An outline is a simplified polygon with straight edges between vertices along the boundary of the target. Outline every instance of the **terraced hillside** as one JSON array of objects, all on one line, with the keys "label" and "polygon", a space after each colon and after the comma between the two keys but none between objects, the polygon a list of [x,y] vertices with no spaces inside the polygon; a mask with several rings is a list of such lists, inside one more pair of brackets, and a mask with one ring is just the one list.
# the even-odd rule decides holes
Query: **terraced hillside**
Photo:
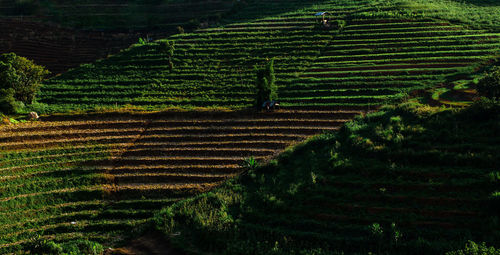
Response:
[{"label": "terraced hillside", "polygon": [[[31,59],[37,63],[44,66],[54,74],[59,74],[64,72],[71,68],[77,67],[81,64],[94,62],[95,60],[107,57],[108,55],[117,53],[122,49],[136,42],[143,35],[139,33],[127,33],[127,34],[80,31],[72,29],[65,29],[58,26],[47,24],[42,24],[36,21],[9,19],[0,19],[0,53],[14,52],[18,55]],[[167,36],[168,32],[162,35]]]},{"label": "terraced hillside", "polygon": [[31,10],[26,6],[22,7],[23,2],[15,1],[1,1],[0,6],[0,53],[14,52],[18,55],[24,56],[46,67],[55,74],[59,74],[82,64],[91,63],[98,59],[106,58],[109,54],[114,54],[136,42],[141,38],[157,39],[167,37],[178,32],[177,27],[182,27],[188,31],[199,26],[201,22],[213,22],[215,16],[219,17],[230,10],[233,6],[231,1],[180,1],[164,4],[145,3],[141,4],[131,3],[124,1],[39,1],[25,1],[24,5],[32,5]]},{"label": "terraced hillside", "polygon": [[[251,106],[254,98],[254,64],[261,65],[271,58],[275,58],[275,69],[280,99],[285,107],[309,106],[376,105],[403,98],[412,90],[428,88],[453,78],[456,74],[473,72],[477,66],[498,57],[500,41],[499,33],[470,29],[444,21],[425,19],[391,19],[385,18],[357,19],[358,12],[367,10],[361,6],[346,5],[342,6],[325,4],[275,16],[229,24],[224,27],[201,29],[191,33],[174,35],[168,39],[175,42],[174,69],[170,70],[167,56],[158,51],[158,43],[133,47],[123,53],[47,81],[42,91],[41,101],[52,105],[55,112],[76,109],[91,109],[97,107],[114,107],[129,104],[148,109],[155,109],[173,106],[188,107],[199,106],[241,108]],[[312,16],[319,8],[331,11],[333,20],[343,20],[348,24],[341,30],[325,30],[317,27],[317,17]],[[252,11],[248,9],[248,15],[252,17]]]},{"label": "terraced hillside", "polygon": [[347,124],[338,132],[320,135],[282,154],[276,161],[258,168],[211,192],[175,204],[163,210],[157,217],[158,226],[180,249],[200,254],[322,254],[440,254],[461,248],[469,240],[498,247],[500,238],[498,216],[500,183],[497,168],[500,159],[498,141],[500,114],[498,102],[496,106],[486,104],[459,111],[408,104],[397,107],[388,107]]},{"label": "terraced hillside", "polygon": [[[262,161],[275,157],[288,146],[325,131],[335,131],[346,121],[367,110],[406,98],[408,93],[461,79],[499,56],[500,33],[470,28],[447,21],[394,13],[392,8],[379,8],[370,0],[280,1],[260,0],[249,2],[242,10],[221,19],[223,25],[207,22],[209,27],[134,46],[106,59],[79,67],[45,82],[38,100],[47,105],[46,113],[128,108],[132,110],[161,110],[149,113],[108,113],[55,115],[36,122],[0,127],[0,223],[4,226],[0,231],[0,253],[16,252],[35,235],[64,242],[73,239],[86,238],[113,245],[131,236],[161,208],[180,200],[211,189],[244,171],[239,165],[250,156]],[[306,151],[307,162],[293,162],[302,156],[300,147],[292,157],[282,156],[283,170],[272,161],[269,173],[251,173],[240,179],[253,185],[246,187],[254,195],[251,202],[263,202],[253,211],[243,211],[245,233],[235,237],[235,248],[250,246],[241,239],[258,240],[250,247],[270,249],[296,241],[298,250],[311,248],[307,242],[336,247],[366,247],[362,252],[382,250],[393,221],[411,241],[398,249],[419,252],[441,252],[462,242],[457,236],[491,240],[480,236],[497,233],[472,225],[497,226],[489,213],[474,209],[487,204],[493,186],[479,176],[489,172],[491,160],[496,160],[495,145],[478,136],[460,140],[455,136],[459,126],[439,126],[450,141],[426,134],[423,126],[402,125],[396,117],[371,131],[352,123],[344,129],[356,136],[346,136],[347,147],[337,148],[328,137],[327,148]],[[255,65],[263,65],[273,58],[282,110],[273,113],[251,111],[255,96]],[[212,193],[175,205],[156,218],[166,234],[178,235],[169,222],[175,210],[207,199],[210,206],[225,205],[224,191],[239,194],[233,182]],[[437,139],[444,144],[430,145],[425,140],[408,140],[407,147],[397,147],[395,159],[379,151],[387,144],[400,146],[406,134],[414,138],[422,134],[431,141]],[[341,25],[329,30],[318,27],[318,18],[313,15],[320,10],[330,11],[331,23]],[[172,67],[160,43],[168,40],[175,43]],[[462,167],[444,170],[432,164],[445,164],[455,158],[467,163]],[[102,10],[103,16],[116,12],[119,24],[122,5],[112,4]],[[443,234],[447,247],[436,247],[432,237]],[[205,107],[204,111],[163,111],[170,107],[193,109]],[[221,244],[208,242],[206,233],[201,233],[202,244],[207,243],[213,250]],[[354,150],[352,158],[337,154],[337,149]],[[452,149],[442,157],[436,153],[447,146]],[[410,164],[428,158],[436,160],[415,166]],[[262,184],[277,183],[268,190],[259,190]],[[329,157],[324,161],[316,161],[315,155]],[[412,145],[424,151],[412,154]],[[373,156],[382,158],[380,162],[368,159]],[[68,5],[68,13],[79,11]],[[382,224],[384,236],[377,235]],[[97,9],[94,4],[81,8]],[[266,243],[267,236],[277,243]],[[468,159],[482,165],[467,164]],[[232,219],[226,217],[221,228]],[[25,48],[34,49],[37,45],[30,44]],[[209,221],[218,215],[209,213]],[[461,222],[469,216],[471,222]],[[286,216],[276,217],[286,211]]]},{"label": "terraced hillside", "polygon": [[453,25],[448,22],[425,19],[402,20],[398,19],[354,20],[350,20],[342,32],[323,49],[320,57],[302,74],[300,79],[294,81],[283,89],[282,94],[301,94],[308,97],[294,99],[292,102],[329,102],[333,101],[351,103],[381,103],[390,98],[396,98],[413,90],[429,88],[449,80],[453,80],[468,73],[473,73],[476,68],[490,59],[496,58],[500,53],[500,34],[477,30],[468,30],[461,26]]},{"label": "terraced hillside", "polygon": [[1,253],[16,250],[33,235],[40,234],[49,238],[62,241],[80,237],[89,238],[106,243],[126,237],[132,230],[152,217],[154,211],[177,200],[210,189],[242,171],[241,165],[245,158],[268,159],[290,145],[325,130],[335,130],[347,120],[360,113],[360,110],[343,108],[336,110],[300,110],[258,114],[241,112],[169,112],[134,114],[120,113],[99,114],[82,116],[74,115],[47,117],[41,121],[13,126],[3,126],[0,130],[0,188],[2,192],[0,199],[0,222],[4,226],[1,231]]}]

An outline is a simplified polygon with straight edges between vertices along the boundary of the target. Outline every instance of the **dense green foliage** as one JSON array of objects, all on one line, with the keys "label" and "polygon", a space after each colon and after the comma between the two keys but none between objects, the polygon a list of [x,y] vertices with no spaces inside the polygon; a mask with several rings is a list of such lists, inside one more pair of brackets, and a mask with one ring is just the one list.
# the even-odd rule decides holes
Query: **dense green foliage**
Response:
[{"label": "dense green foliage", "polygon": [[477,85],[477,89],[479,93],[489,98],[494,99],[500,97],[500,66],[494,66],[491,71],[486,73],[483,78],[480,79]]},{"label": "dense green foliage", "polygon": [[31,254],[44,255],[83,255],[81,254],[90,255],[99,255],[103,253],[104,249],[102,245],[98,243],[92,241],[84,240],[74,240],[66,243],[60,244],[55,242],[40,238],[39,236],[33,238],[31,242],[25,244],[23,250]]},{"label": "dense green foliage", "polygon": [[0,55],[0,89],[2,93],[0,95],[0,108],[6,113],[15,113],[18,107],[16,100],[24,104],[32,104],[43,80],[49,73],[44,67],[37,65],[34,62],[23,57],[18,56],[13,53],[9,53]]},{"label": "dense green foliage", "polygon": [[406,15],[421,16],[431,17],[459,22],[478,28],[485,28],[497,31],[500,29],[500,16],[497,14],[500,13],[500,5],[498,1],[494,0],[467,0],[463,1],[455,0],[391,0],[403,11],[407,11]]},{"label": "dense green foliage", "polygon": [[499,156],[498,135],[500,131],[500,106],[487,100],[462,111],[405,104],[395,108],[389,107],[349,123],[338,133],[326,133],[287,151],[275,161],[226,184],[215,191],[177,203],[161,211],[156,218],[158,228],[164,231],[179,248],[203,254],[215,253],[222,254],[333,254],[340,251],[364,254],[370,251],[379,254],[439,254],[462,247],[466,240],[480,240],[499,247],[498,216],[499,201],[495,196],[500,187],[495,171]]},{"label": "dense green foliage", "polygon": [[274,69],[274,58],[266,62],[264,67],[255,66],[256,78],[256,103],[255,101],[256,106],[260,108],[263,103],[267,101],[272,101],[277,99],[277,90],[275,74]]},{"label": "dense green foliage", "polygon": [[464,249],[459,250],[451,252],[447,252],[446,255],[499,255],[500,253],[500,249],[497,249],[493,247],[488,247],[484,244],[486,243],[477,244],[472,241],[469,241],[466,245]]}]

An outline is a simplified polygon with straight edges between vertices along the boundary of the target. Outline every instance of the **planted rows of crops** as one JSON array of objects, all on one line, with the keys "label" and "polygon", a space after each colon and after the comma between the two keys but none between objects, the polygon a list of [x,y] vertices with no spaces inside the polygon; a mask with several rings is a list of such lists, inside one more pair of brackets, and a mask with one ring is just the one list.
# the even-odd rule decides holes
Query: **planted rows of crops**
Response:
[{"label": "planted rows of crops", "polygon": [[244,159],[252,157],[258,160],[269,158],[291,144],[326,130],[334,130],[360,111],[344,109],[339,111],[325,110],[282,111],[274,113],[196,112],[179,113],[171,112],[144,114],[123,114],[117,113],[82,116],[69,116],[49,117],[38,122],[1,127],[0,148],[1,152],[0,171],[1,206],[0,219],[2,227],[0,248],[4,251],[14,251],[36,233],[57,240],[67,240],[81,236],[103,242],[114,240],[111,236],[123,236],[152,217],[154,211],[176,200],[204,191],[241,172]]},{"label": "planted rows of crops", "polygon": [[[79,108],[87,109],[99,106],[110,107],[128,104],[140,106],[147,109],[154,109],[172,106],[190,107],[201,106],[237,108],[252,106],[254,96],[254,65],[263,65],[269,58],[275,58],[275,70],[279,86],[284,86],[300,75],[312,61],[318,57],[322,48],[330,42],[335,34],[335,30],[327,31],[315,29],[317,18],[311,15],[311,10],[288,12],[277,18],[261,18],[255,21],[233,23],[225,27],[201,29],[191,33],[179,34],[168,38],[176,44],[172,60],[174,67],[170,70],[168,56],[158,51],[158,42],[142,45],[138,45],[108,59],[82,67],[46,82],[40,97],[42,102],[50,104],[55,111]],[[331,10],[337,15],[343,15],[354,10],[351,6]],[[249,17],[257,16],[258,10],[248,6],[243,13]],[[277,1],[276,8],[269,9],[276,12],[282,8]],[[303,5],[299,1],[290,4]],[[264,6],[271,3],[260,3]],[[300,104],[287,104],[291,106]]]},{"label": "planted rows of crops", "polygon": [[303,95],[288,100],[292,102],[299,102],[313,104],[319,102],[327,102],[372,103],[379,104],[389,99],[398,99],[413,90],[431,87],[443,82],[452,75],[472,73],[477,66],[486,63],[500,54],[500,34],[477,30],[469,30],[446,22],[427,19],[413,20],[389,19],[377,19],[375,20],[350,20],[343,30],[322,50],[321,55],[301,76],[282,89],[281,95]]},{"label": "planted rows of crops", "polygon": [[[495,167],[498,160],[498,112],[478,107],[460,112],[425,106],[419,109],[407,104],[397,109],[389,108],[348,123],[339,132],[321,135],[284,153],[276,161],[228,183],[217,190],[190,200],[182,201],[163,211],[158,218],[159,225],[168,235],[183,230],[183,235],[172,237],[174,243],[181,248],[194,246],[202,252],[229,253],[246,243],[244,254],[263,254],[269,250],[278,250],[285,254],[305,250],[338,251],[360,254],[377,251],[382,254],[440,254],[461,247],[467,240],[484,241],[491,245],[498,245],[500,232],[498,230],[499,174]],[[213,212],[220,212],[224,217],[211,217]],[[201,228],[197,222],[209,222],[205,219],[212,220]]]},{"label": "planted rows of crops", "polygon": [[[351,19],[350,15],[362,9],[349,5],[333,8],[325,3],[323,7],[332,13],[331,19],[346,19],[347,25],[340,31],[334,29],[326,30],[317,27],[318,18],[313,16],[314,12],[308,8],[276,16],[245,22],[232,23],[223,27],[200,29],[192,33],[180,34],[168,38],[175,43],[172,71],[169,65],[169,57],[158,49],[158,42],[138,45],[108,59],[84,66],[47,82],[42,90],[41,101],[52,105],[55,112],[78,108],[111,107],[130,104],[147,109],[155,109],[174,106],[187,107],[200,106],[238,108],[252,106],[255,93],[253,65],[262,65],[271,58],[275,58],[275,69],[280,99],[283,107],[358,105],[377,105],[404,97],[409,91],[434,86],[454,74],[471,72],[479,65],[498,55],[500,42],[499,34],[478,30],[472,30],[446,22],[427,19],[375,19],[365,20]],[[251,17],[252,9],[248,7],[245,13]]]}]

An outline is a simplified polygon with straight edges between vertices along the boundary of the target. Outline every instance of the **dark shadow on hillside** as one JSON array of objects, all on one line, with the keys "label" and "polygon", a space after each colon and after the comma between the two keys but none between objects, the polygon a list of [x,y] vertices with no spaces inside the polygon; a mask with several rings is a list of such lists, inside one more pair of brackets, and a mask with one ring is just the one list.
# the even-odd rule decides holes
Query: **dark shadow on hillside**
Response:
[{"label": "dark shadow on hillside", "polygon": [[500,6],[500,2],[497,0],[453,0],[453,1],[461,3],[474,4],[472,5],[491,7],[496,6]]},{"label": "dark shadow on hillside", "polygon": [[304,8],[312,6],[324,2],[319,0],[305,1],[295,2],[291,3],[286,1],[277,1],[247,0],[241,0],[234,5],[230,13],[223,17],[220,25],[224,25],[229,23],[238,22],[246,22],[270,16],[274,16],[298,10]]}]

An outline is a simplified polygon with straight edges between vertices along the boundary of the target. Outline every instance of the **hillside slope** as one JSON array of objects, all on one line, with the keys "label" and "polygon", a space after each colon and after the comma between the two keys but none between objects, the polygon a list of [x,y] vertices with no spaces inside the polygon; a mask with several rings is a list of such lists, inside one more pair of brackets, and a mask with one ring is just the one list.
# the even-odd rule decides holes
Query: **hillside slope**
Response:
[{"label": "hillside slope", "polygon": [[[254,65],[263,65],[269,58],[275,58],[275,67],[280,99],[284,107],[358,105],[378,105],[405,97],[409,91],[435,86],[459,74],[473,72],[479,66],[499,56],[499,33],[469,28],[444,21],[421,17],[407,18],[403,15],[394,15],[390,7],[374,7],[370,1],[357,2],[347,1],[318,1],[313,5],[294,1],[282,8],[282,2],[261,1],[247,7],[233,17],[233,22],[223,26],[196,30],[192,33],[178,34],[167,39],[175,43],[173,62],[174,68],[170,70],[168,57],[158,49],[158,42],[133,47],[108,59],[84,66],[48,81],[44,85],[39,101],[51,105],[51,111],[86,110],[98,108],[110,108],[131,105],[145,109],[161,109],[167,107],[211,107],[244,108],[252,105],[255,92],[254,85]],[[339,29],[325,30],[317,26],[318,18],[313,15],[319,10],[325,10],[331,13],[332,24],[337,20],[347,24]],[[385,16],[366,17],[370,11],[385,13]],[[260,11],[268,9],[277,14],[268,16]],[[289,11],[295,5],[295,10]]]},{"label": "hillside slope", "polygon": [[156,218],[158,226],[179,248],[199,254],[336,254],[343,251],[349,254],[365,254],[370,251],[379,254],[439,254],[460,248],[468,240],[483,241],[498,247],[500,238],[498,216],[500,183],[496,169],[499,158],[498,136],[500,132],[500,110],[498,105],[483,107],[477,105],[462,111],[425,107],[416,107],[408,104],[396,108],[388,107],[347,124],[337,133],[329,133],[318,136],[282,154],[276,161],[255,169],[211,192],[175,204],[161,211]]},{"label": "hillside slope", "polygon": [[0,231],[0,253],[18,250],[35,235],[39,234],[46,238],[63,242],[77,238],[89,239],[113,245],[130,236],[132,230],[138,228],[152,218],[154,212],[176,200],[189,197],[212,188],[244,171],[240,166],[249,156],[261,161],[271,158],[288,146],[325,130],[336,130],[346,121],[362,111],[344,109],[335,110],[322,110],[281,111],[272,113],[236,112],[205,112],[107,113],[88,115],[67,115],[47,117],[37,122],[0,127],[0,223],[4,227]]},{"label": "hillside slope", "polygon": [[203,22],[216,23],[235,6],[231,1],[86,1],[22,1],[6,0],[0,2],[0,53],[14,52],[19,55],[32,59],[38,64],[46,66],[54,74],[59,74],[82,64],[90,63],[117,53],[122,49],[127,48],[141,38],[146,39],[167,37],[178,32],[178,27],[189,31],[199,26]]},{"label": "hillside slope", "polygon": [[[63,115],[44,116],[41,121],[0,127],[0,253],[18,252],[37,235],[62,242],[81,238],[116,245],[141,231],[161,208],[214,188],[245,171],[240,165],[251,158],[268,161],[289,146],[315,135],[339,129],[346,121],[386,103],[405,99],[414,90],[430,88],[468,74],[498,57],[499,33],[399,10],[393,1],[317,0],[313,1],[257,0],[247,2],[243,9],[225,18],[221,24],[153,42],[136,45],[104,60],[82,66],[45,82],[38,100],[46,104],[45,113],[67,112]],[[430,119],[429,126],[411,128],[415,118],[426,123],[427,118],[409,114],[409,119],[386,120],[390,116],[380,113],[384,126],[374,130],[383,147],[373,148],[373,134],[358,134],[357,127],[349,126],[343,131],[371,139],[353,140],[353,168],[331,149],[332,135],[323,135],[319,142],[308,145],[320,149],[306,152],[307,162],[271,164],[271,177],[258,172],[221,189],[207,195],[176,205],[158,217],[165,231],[174,231],[166,220],[178,214],[182,206],[201,209],[193,221],[196,238],[209,241],[205,250],[220,249],[243,253],[238,247],[248,247],[237,238],[247,238],[254,249],[313,252],[317,248],[352,251],[359,245],[362,252],[388,248],[383,239],[375,240],[367,226],[372,225],[373,231],[390,230],[393,221],[406,239],[404,245],[393,249],[438,252],[456,247],[466,237],[487,241],[499,236],[487,228],[496,226],[495,219],[478,205],[491,205],[487,199],[494,185],[479,177],[490,173],[497,139],[488,133],[485,140],[473,135],[457,141],[456,147],[447,139],[462,126],[446,126],[462,122],[444,114],[435,116],[452,119],[448,124]],[[259,112],[246,109],[254,103],[254,65],[264,65],[270,58],[274,58],[282,110],[274,112]],[[234,247],[228,247],[217,235],[231,233],[239,209],[246,218],[241,221],[249,232],[234,236]],[[196,231],[212,225],[212,221],[204,222],[204,208],[198,208],[198,201],[215,206],[221,205],[220,215],[213,215],[216,232]],[[314,14],[320,10],[331,11],[331,23],[342,26],[329,30],[319,28]],[[166,40],[175,42],[172,71],[167,56],[158,50],[159,43]],[[436,139],[437,147],[417,137],[434,128],[431,124],[443,129],[444,141],[430,135],[421,137]],[[256,191],[247,208],[224,208],[234,202],[244,204],[246,195],[239,188]],[[394,143],[408,145],[395,156],[383,150]],[[443,247],[436,246],[435,234],[445,235]],[[301,160],[299,147],[296,154],[281,157],[286,160]],[[462,160],[455,174],[453,162],[455,156]],[[371,155],[381,157],[365,164],[361,161]],[[183,232],[170,232],[191,243]],[[320,161],[319,155],[334,158],[328,163]],[[271,191],[258,192],[260,183]],[[78,110],[97,110],[97,113],[83,113]],[[436,153],[448,149],[443,158]],[[404,144],[407,134],[414,136]],[[143,112],[137,110],[162,110],[155,112]],[[330,168],[338,159],[339,167]],[[277,241],[268,243],[261,237]],[[336,248],[323,244],[334,243]]]}]

